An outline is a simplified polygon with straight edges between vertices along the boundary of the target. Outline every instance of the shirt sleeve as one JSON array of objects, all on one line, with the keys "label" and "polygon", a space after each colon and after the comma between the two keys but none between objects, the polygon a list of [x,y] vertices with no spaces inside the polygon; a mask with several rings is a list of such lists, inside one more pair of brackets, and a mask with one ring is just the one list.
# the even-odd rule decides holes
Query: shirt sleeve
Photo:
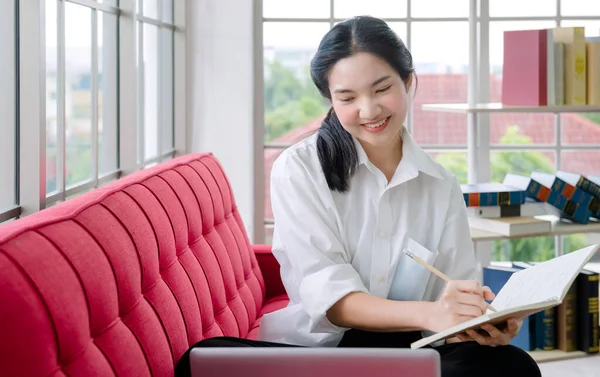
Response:
[{"label": "shirt sleeve", "polygon": [[457,280],[471,280],[476,278],[477,267],[477,263],[468,221],[468,215],[461,188],[459,182],[453,177],[448,212],[447,210],[445,223],[440,242],[439,249],[440,254],[444,256],[443,265],[439,267],[451,278]]},{"label": "shirt sleeve", "polygon": [[327,310],[343,297],[352,292],[368,292],[358,273],[353,267],[341,241],[333,210],[333,204],[326,206],[321,195],[331,195],[328,190],[320,193],[310,176],[301,169],[293,169],[285,174],[271,177],[271,202],[274,218],[273,252],[280,264],[283,283],[292,303],[301,304],[309,319],[309,330],[314,333],[341,333],[347,329],[333,325],[326,317]]}]

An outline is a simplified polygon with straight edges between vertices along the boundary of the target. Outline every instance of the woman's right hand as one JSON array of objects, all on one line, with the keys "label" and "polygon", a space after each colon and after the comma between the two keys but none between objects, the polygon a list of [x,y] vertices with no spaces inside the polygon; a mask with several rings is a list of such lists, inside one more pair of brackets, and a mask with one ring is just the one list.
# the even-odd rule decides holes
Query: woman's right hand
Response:
[{"label": "woman's right hand", "polygon": [[482,287],[477,281],[471,280],[457,280],[448,282],[438,301],[432,303],[432,309],[429,314],[428,323],[429,330],[436,332],[442,331],[458,324],[479,316],[486,312],[488,304],[483,300],[492,300],[495,296],[487,286]]}]

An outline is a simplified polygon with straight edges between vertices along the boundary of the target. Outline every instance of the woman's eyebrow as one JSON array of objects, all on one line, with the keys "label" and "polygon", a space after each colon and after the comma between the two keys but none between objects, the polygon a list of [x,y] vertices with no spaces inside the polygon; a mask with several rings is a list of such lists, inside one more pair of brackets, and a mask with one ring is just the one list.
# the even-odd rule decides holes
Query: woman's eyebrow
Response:
[{"label": "woman's eyebrow", "polygon": [[[392,76],[386,75],[376,80],[372,83],[372,87],[377,85],[386,80],[390,78]],[[337,89],[333,92],[336,93],[344,93],[353,92],[352,90],[348,89]]]}]

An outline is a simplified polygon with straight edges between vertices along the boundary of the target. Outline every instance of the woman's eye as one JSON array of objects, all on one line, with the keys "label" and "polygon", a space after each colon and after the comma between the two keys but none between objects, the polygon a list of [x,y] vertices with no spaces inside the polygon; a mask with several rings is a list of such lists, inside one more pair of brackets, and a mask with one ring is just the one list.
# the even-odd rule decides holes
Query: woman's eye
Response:
[{"label": "woman's eye", "polygon": [[388,86],[377,91],[378,93],[382,93],[388,90],[391,86],[392,85]]},{"label": "woman's eye", "polygon": [[351,98],[344,98],[339,100],[342,102],[349,102],[353,99]]}]

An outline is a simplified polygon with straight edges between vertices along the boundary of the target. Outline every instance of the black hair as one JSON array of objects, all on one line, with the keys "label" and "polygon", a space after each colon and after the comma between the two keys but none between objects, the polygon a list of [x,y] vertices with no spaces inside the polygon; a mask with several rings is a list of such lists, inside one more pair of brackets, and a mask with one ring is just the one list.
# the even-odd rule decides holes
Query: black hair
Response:
[{"label": "black hair", "polygon": [[[391,28],[382,20],[368,16],[359,16],[344,21],[337,24],[325,34],[310,64],[310,77],[323,97],[331,100],[331,94],[329,90],[328,77],[331,69],[338,61],[361,52],[370,53],[385,61],[399,74],[403,81],[407,83],[414,71],[412,55],[403,42]],[[317,144],[318,157],[328,185],[331,190],[342,192],[348,191],[349,181],[358,166],[358,154],[351,135],[344,129],[332,108],[330,108],[318,131]]]}]

